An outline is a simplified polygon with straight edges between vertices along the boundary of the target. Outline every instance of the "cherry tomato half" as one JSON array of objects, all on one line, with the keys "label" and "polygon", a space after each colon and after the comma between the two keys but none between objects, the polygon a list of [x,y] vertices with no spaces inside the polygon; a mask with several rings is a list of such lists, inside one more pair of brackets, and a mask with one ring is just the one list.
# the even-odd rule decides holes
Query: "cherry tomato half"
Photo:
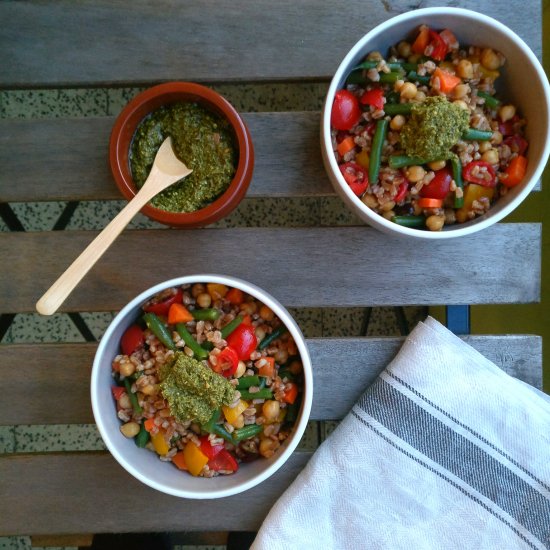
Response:
[{"label": "cherry tomato half", "polygon": [[449,192],[452,176],[451,170],[447,166],[434,172],[435,174],[434,178],[426,185],[422,187],[419,193],[421,197],[437,199],[445,199],[445,198]]},{"label": "cherry tomato half", "polygon": [[257,338],[255,334],[255,330],[253,326],[243,322],[226,338],[228,346],[232,348],[236,353],[239,359],[245,361],[249,360],[250,356],[257,346]]},{"label": "cherry tomato half", "polygon": [[354,162],[348,162],[340,165],[340,169],[345,180],[348,184],[355,195],[360,196],[365,192],[369,184],[367,171],[360,165]]},{"label": "cherry tomato half", "polygon": [[509,147],[510,147],[511,151],[520,155],[524,155],[528,147],[528,141],[521,136],[516,134],[511,136],[506,137],[502,142]]},{"label": "cherry tomato half", "polygon": [[336,91],[331,113],[331,126],[337,130],[349,130],[355,126],[361,117],[361,111],[357,97],[347,90],[341,90]]},{"label": "cherry tomato half", "polygon": [[183,293],[181,288],[177,288],[173,293],[165,298],[158,301],[151,301],[147,303],[142,307],[145,312],[155,313],[156,315],[167,316],[170,306],[174,303],[182,303]]},{"label": "cherry tomato half", "polygon": [[230,471],[234,472],[238,470],[238,464],[234,457],[224,448],[216,454],[217,455],[208,461],[208,466],[211,470],[218,471]]},{"label": "cherry tomato half", "polygon": [[222,351],[216,358],[217,362],[215,371],[221,374],[225,377],[228,378],[236,372],[238,365],[239,361],[239,357],[236,351],[232,347],[228,346],[222,350]]},{"label": "cherry tomato half", "polygon": [[473,183],[486,187],[496,187],[496,174],[492,165],[484,161],[472,161],[463,167],[462,175],[464,180]]},{"label": "cherry tomato half", "polygon": [[428,46],[432,52],[428,54],[431,58],[437,61],[443,61],[445,57],[448,52],[448,48],[446,42],[437,31],[429,30],[429,42]]},{"label": "cherry tomato half", "polygon": [[143,331],[139,325],[133,324],[126,330],[121,339],[120,343],[123,354],[127,355],[131,355],[133,352],[144,344],[144,336]]}]

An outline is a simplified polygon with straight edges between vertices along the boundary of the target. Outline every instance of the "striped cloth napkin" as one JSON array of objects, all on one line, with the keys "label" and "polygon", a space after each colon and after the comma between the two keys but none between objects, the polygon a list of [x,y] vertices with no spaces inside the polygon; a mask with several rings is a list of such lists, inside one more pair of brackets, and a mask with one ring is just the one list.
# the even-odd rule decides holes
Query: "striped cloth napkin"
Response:
[{"label": "striped cloth napkin", "polygon": [[429,318],[414,329],[396,357],[369,388],[340,425],[320,447],[302,472],[270,511],[253,544],[252,549],[407,549],[529,549],[550,548],[550,400],[545,394],[509,376],[433,319]]}]

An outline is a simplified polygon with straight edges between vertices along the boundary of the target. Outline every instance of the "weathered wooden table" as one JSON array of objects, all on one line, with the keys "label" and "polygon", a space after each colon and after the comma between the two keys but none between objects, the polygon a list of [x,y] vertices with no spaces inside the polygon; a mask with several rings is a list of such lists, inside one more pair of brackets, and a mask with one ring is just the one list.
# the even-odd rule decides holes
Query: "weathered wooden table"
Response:
[{"label": "weathered wooden table", "polygon": [[[93,1],[78,3],[63,1],[4,2],[0,4],[0,89],[148,86],[165,80],[188,80],[210,85],[233,85],[236,96],[251,86],[300,86],[305,82],[327,84],[343,55],[363,34],[381,21],[416,6],[406,1],[367,2],[356,0],[325,2],[306,0],[203,2]],[[471,237],[439,243],[396,240],[360,224],[341,225],[336,222],[309,226],[208,228],[199,230],[127,229],[63,305],[63,312],[114,312],[145,287],[182,274],[219,271],[253,281],[291,308],[526,303],[540,300],[541,227],[537,224],[500,224]],[[0,536],[156,531],[205,531],[256,530],[272,504],[305,464],[312,452],[296,452],[285,467],[259,487],[227,499],[208,502],[178,499],[158,493],[130,477],[107,452],[66,452],[24,453],[15,451],[0,455]],[[107,142],[114,118],[104,117],[0,120],[0,201],[8,228],[0,234],[0,312],[4,318],[33,311],[36,300],[96,234],[96,230],[49,231],[20,231],[9,205],[40,201],[112,201],[120,198],[107,168]],[[89,376],[96,343],[5,344],[0,346],[0,426],[94,423],[89,398]],[[244,113],[256,147],[256,166],[247,205],[259,198],[302,198],[321,210],[336,200],[322,166],[318,143],[319,112],[290,110],[271,112],[268,98],[263,112]],[[315,388],[312,420],[342,419],[362,391],[395,354],[402,340],[397,337],[323,337],[307,339],[313,361]],[[534,336],[466,336],[468,341],[503,369],[535,386],[541,387],[541,338]],[[462,1],[459,6],[477,9],[506,23],[541,56],[541,15],[539,2],[523,3],[520,17],[500,0]],[[165,261],[167,249],[179,261]],[[338,393],[338,402],[326,397]]]}]

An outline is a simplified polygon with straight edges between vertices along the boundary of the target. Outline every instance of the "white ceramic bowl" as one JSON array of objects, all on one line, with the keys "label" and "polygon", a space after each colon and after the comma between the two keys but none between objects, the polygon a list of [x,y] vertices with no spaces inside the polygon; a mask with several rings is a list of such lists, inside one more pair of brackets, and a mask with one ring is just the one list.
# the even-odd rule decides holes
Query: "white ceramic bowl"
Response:
[{"label": "white ceramic bowl", "polygon": [[[229,496],[246,490],[258,484],[276,472],[290,456],[298,444],[305,430],[311,409],[313,390],[311,362],[303,336],[297,324],[283,306],[270,295],[254,285],[238,279],[226,276],[201,274],[181,277],[161,283],[143,292],[126,305],[109,325],[98,347],[94,360],[91,379],[91,398],[94,417],[103,440],[114,457],[129,473],[147,485],[165,493],[181,497],[197,499],[209,499]],[[112,383],[111,368],[112,360],[119,352],[120,339],[125,330],[139,317],[141,305],[148,299],[164,289],[179,285],[198,282],[203,283],[212,282],[238,288],[259,300],[270,308],[287,327],[297,346],[303,364],[304,388],[300,412],[292,433],[270,459],[260,459],[241,465],[236,474],[207,479],[192,476],[175,468],[172,464],[162,462],[155,453],[137,447],[132,439],[125,438],[121,433],[111,389]]]},{"label": "white ceramic bowl", "polygon": [[[322,113],[321,128],[321,149],[326,170],[336,191],[352,211],[371,226],[390,234],[429,239],[443,239],[471,234],[490,226],[512,212],[527,196],[540,178],[550,151],[550,129],[549,118],[550,90],[547,78],[541,65],[533,53],[521,38],[501,23],[485,15],[466,9],[437,7],[417,10],[405,13],[390,19],[371,30],[353,46],[338,68],[331,82]],[[517,106],[520,112],[527,120],[526,137],[529,142],[527,173],[522,183],[512,188],[506,196],[499,199],[485,215],[465,223],[448,226],[442,231],[437,232],[407,228],[387,220],[369,208],[352,192],[341,174],[331,146],[330,117],[335,94],[343,85],[350,71],[371,51],[379,51],[384,55],[391,46],[404,39],[413,37],[422,23],[437,30],[448,28],[456,35],[461,45],[472,45],[497,49],[506,56],[506,63],[497,82],[498,94]]]}]

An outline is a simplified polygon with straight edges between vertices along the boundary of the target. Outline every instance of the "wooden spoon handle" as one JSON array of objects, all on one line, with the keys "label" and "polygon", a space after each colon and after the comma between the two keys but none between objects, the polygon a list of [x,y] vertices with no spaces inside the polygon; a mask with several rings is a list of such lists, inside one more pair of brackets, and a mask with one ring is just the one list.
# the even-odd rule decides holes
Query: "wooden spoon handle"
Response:
[{"label": "wooden spoon handle", "polygon": [[60,306],[76,286],[108,248],[140,209],[150,200],[151,193],[144,193],[140,191],[98,235],[41,297],[36,304],[36,309],[40,314],[49,315],[55,313]]}]

